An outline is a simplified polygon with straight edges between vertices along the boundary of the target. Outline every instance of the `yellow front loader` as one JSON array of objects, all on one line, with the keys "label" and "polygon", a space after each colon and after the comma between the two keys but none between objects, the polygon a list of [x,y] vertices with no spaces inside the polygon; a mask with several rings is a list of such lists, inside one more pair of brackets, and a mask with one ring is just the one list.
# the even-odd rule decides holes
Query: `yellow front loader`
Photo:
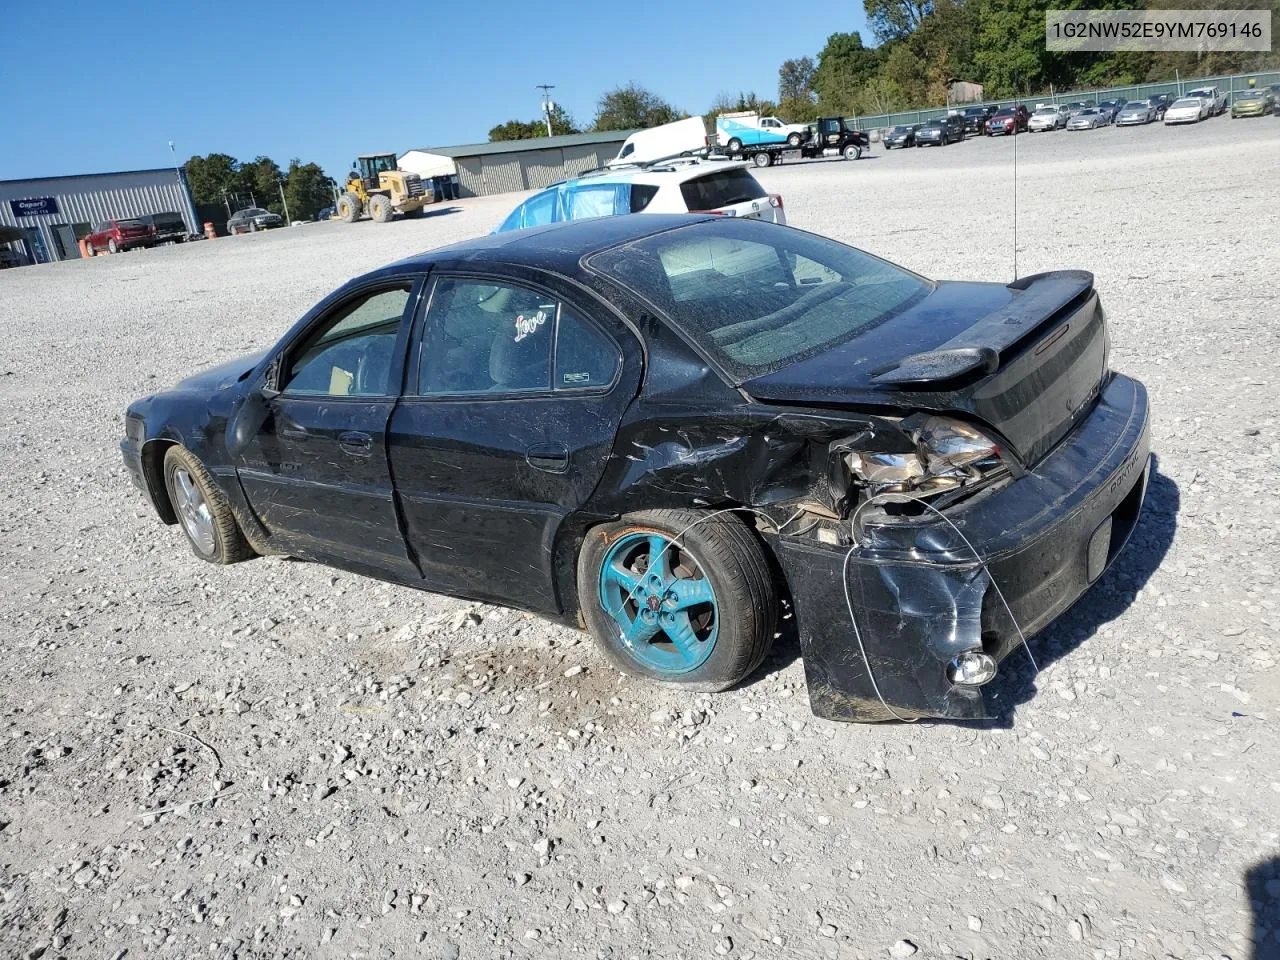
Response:
[{"label": "yellow front loader", "polygon": [[360,155],[357,161],[356,168],[352,170],[337,203],[337,216],[347,222],[354,222],[367,212],[376,222],[387,222],[397,214],[407,217],[421,217],[424,206],[434,201],[434,196],[428,193],[420,175],[398,170],[396,154]]}]

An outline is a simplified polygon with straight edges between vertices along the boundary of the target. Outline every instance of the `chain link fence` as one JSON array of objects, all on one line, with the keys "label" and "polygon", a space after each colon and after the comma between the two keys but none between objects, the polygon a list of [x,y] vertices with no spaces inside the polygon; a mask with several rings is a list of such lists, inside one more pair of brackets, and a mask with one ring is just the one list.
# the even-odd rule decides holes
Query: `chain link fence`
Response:
[{"label": "chain link fence", "polygon": [[[1096,101],[1111,99],[1139,100],[1164,93],[1181,95],[1187,91],[1203,87],[1216,86],[1228,93],[1228,103],[1234,102],[1236,93],[1253,88],[1261,89],[1280,82],[1280,71],[1272,71],[1147,83],[1123,86],[1057,92],[1002,100],[983,100],[980,104],[1001,107],[1021,103],[1032,109],[1039,104],[1062,104],[1086,99]],[[924,123],[947,115],[949,110],[962,109],[977,104],[959,104],[954,106],[858,117],[845,119],[857,129],[867,131],[878,131],[892,126]]]}]

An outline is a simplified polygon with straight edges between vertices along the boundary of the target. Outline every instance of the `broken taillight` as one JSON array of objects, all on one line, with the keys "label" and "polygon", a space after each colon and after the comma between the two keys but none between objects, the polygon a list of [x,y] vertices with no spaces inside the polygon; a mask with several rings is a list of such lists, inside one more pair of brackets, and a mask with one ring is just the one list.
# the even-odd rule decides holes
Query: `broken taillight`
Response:
[{"label": "broken taillight", "polygon": [[771,207],[778,209],[782,209],[784,205],[782,196],[778,194],[769,194],[768,196]]}]

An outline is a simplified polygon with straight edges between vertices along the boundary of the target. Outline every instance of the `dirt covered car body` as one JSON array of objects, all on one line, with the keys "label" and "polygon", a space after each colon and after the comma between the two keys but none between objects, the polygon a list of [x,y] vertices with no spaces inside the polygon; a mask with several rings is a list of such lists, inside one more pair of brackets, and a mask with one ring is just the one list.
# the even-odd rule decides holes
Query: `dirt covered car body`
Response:
[{"label": "dirt covered car body", "polygon": [[1109,371],[1106,324],[1090,274],[1066,271],[999,283],[931,282],[855,249],[787,227],[723,218],[654,215],[582,221],[502,234],[431,252],[355,280],[316,307],[271,351],[200,375],[130,406],[122,448],[126,465],[165,521],[182,523],[198,555],[221,562],[269,552],[290,554],[424,589],[524,608],[572,625],[587,626],[616,665],[651,678],[722,690],[747,677],[769,649],[778,597],[791,596],[814,712],[839,719],[984,716],[981,686],[1009,653],[1073,604],[1123,547],[1140,511],[1148,470],[1147,398],[1140,383]]}]

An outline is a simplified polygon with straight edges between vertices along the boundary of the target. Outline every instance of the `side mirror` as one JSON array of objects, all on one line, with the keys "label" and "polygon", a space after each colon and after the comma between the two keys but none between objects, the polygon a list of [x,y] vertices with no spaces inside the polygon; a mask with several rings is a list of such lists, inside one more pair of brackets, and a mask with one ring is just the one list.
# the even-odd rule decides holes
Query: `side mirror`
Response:
[{"label": "side mirror", "polygon": [[257,387],[257,392],[264,400],[270,400],[280,395],[280,382],[281,356],[277,355],[271,362],[265,372],[261,384]]}]

